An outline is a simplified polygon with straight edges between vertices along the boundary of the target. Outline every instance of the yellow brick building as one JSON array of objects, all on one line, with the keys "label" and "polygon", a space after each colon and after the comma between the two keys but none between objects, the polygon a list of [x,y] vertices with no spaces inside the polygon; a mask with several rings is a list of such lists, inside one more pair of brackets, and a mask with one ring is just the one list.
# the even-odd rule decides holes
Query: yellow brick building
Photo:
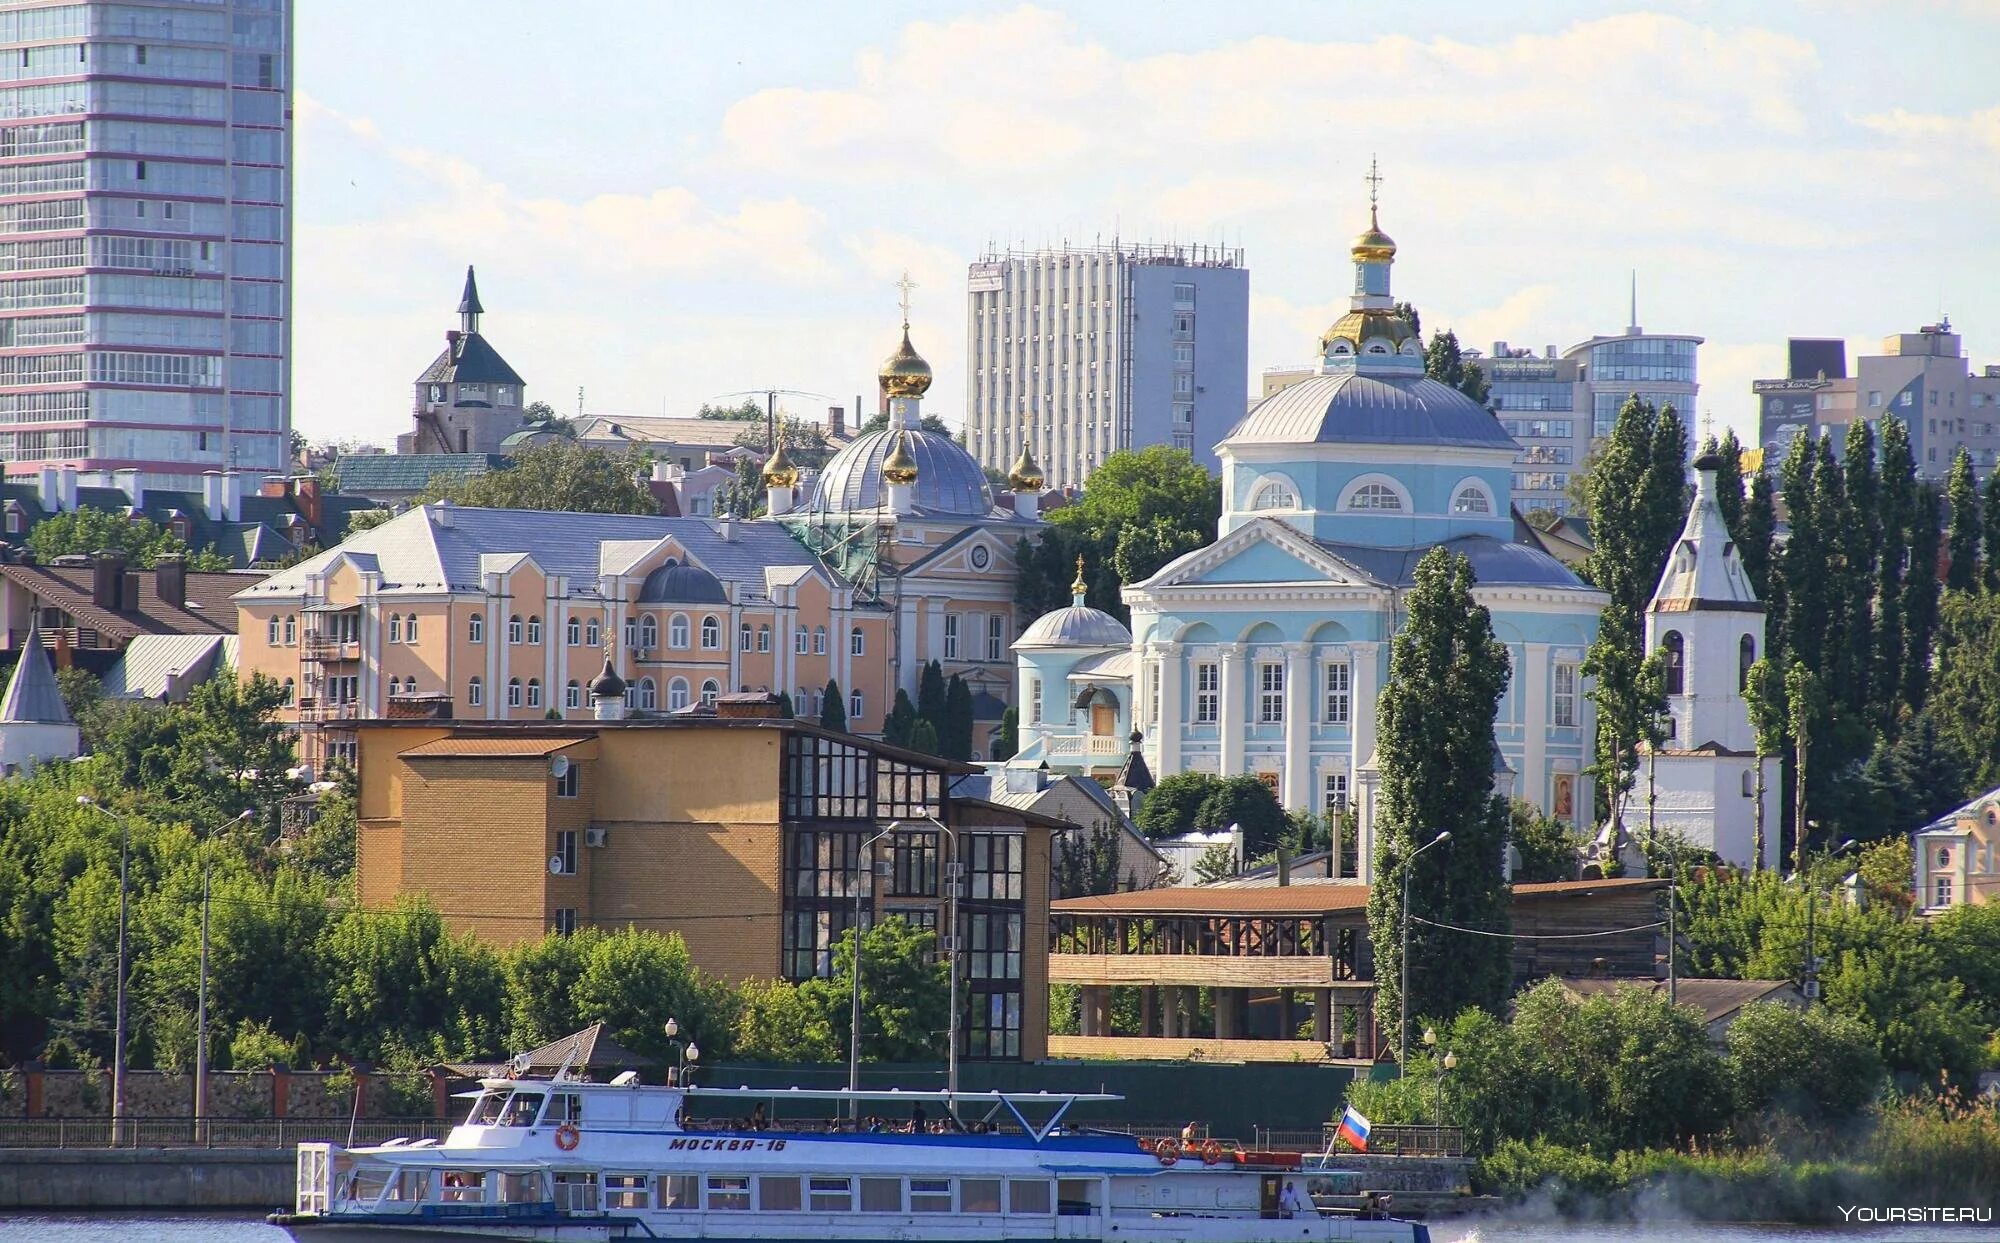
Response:
[{"label": "yellow brick building", "polygon": [[725,702],[718,717],[521,722],[370,721],[357,725],[361,780],[357,883],[361,902],[378,908],[409,892],[426,895],[453,927],[501,945],[589,925],[680,933],[700,968],[728,978],[805,978],[830,972],[832,944],[855,922],[897,916],[948,934],[948,887],[961,869],[958,907],[963,1057],[1037,1060],[1046,1055],[1050,833],[1063,823],[1031,812],[949,794],[952,780],[973,768],[789,719],[725,715],[742,707]]}]

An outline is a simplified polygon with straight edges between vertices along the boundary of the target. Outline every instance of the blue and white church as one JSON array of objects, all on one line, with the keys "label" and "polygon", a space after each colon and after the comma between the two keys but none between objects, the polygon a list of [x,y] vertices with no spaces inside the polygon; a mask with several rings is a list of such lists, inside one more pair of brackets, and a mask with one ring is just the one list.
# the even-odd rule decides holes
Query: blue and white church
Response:
[{"label": "blue and white church", "polygon": [[1371,225],[1351,247],[1356,276],[1351,308],[1320,338],[1320,374],[1258,402],[1220,444],[1223,502],[1217,540],[1123,591],[1132,616],[1129,640],[1116,620],[1080,605],[1042,619],[1016,643],[1023,756],[1090,773],[1119,763],[1135,730],[1153,773],[1255,774],[1271,785],[1288,808],[1325,812],[1355,805],[1360,823],[1362,879],[1372,866],[1377,787],[1376,704],[1388,674],[1390,639],[1405,620],[1403,598],[1421,556],[1440,545],[1469,559],[1477,577],[1476,594],[1512,655],[1512,680],[1496,716],[1496,788],[1574,825],[1589,825],[1593,800],[1588,773],[1594,714],[1579,671],[1606,598],[1534,543],[1507,503],[1517,445],[1491,413],[1457,390],[1426,377],[1419,332],[1394,306],[1389,277],[1397,249],[1371,211]]}]

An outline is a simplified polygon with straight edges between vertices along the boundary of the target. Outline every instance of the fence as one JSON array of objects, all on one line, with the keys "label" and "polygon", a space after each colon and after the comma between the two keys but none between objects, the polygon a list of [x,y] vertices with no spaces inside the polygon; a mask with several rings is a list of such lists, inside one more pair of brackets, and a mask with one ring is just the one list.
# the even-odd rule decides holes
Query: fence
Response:
[{"label": "fence", "polygon": [[284,1118],[217,1118],[204,1120],[127,1118],[116,1123],[104,1118],[0,1119],[0,1148],[178,1148],[287,1149],[303,1142],[349,1143],[350,1130],[355,1145],[379,1144],[395,1138],[442,1138],[452,1124],[431,1118]]},{"label": "fence", "polygon": [[[1369,1132],[1367,1152],[1371,1155],[1446,1157],[1462,1157],[1464,1153],[1463,1128],[1454,1126],[1416,1125],[1377,1125]],[[1329,1124],[1325,1129],[1323,1143],[1332,1145],[1338,1124]]]}]

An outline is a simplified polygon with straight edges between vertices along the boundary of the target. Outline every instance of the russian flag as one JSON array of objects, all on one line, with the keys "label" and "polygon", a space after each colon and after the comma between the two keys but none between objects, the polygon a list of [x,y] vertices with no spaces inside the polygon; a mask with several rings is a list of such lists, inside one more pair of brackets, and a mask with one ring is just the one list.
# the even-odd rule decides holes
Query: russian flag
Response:
[{"label": "russian flag", "polygon": [[1357,1150],[1365,1153],[1371,1126],[1369,1120],[1350,1105],[1346,1108],[1338,1128],[1338,1134]]}]

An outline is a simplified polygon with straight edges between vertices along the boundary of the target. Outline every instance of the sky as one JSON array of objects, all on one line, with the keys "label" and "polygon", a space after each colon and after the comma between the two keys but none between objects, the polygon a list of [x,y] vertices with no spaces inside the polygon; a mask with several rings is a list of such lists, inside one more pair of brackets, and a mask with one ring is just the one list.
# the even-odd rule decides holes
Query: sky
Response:
[{"label": "sky", "polygon": [[1781,375],[1787,336],[1845,336],[1852,356],[1948,313],[1976,368],[2000,359],[2000,0],[1524,5],[1152,0],[1065,4],[711,4],[688,0],[343,0],[297,6],[294,421],[310,439],[386,443],[409,426],[413,381],[443,346],[468,264],[477,264],[487,337],[525,378],[529,399],[590,413],[677,414],[768,387],[800,413],[855,403],[897,341],[899,275],[911,273],[913,338],[938,374],[925,408],[957,426],[964,395],[965,267],[986,248],[1124,239],[1242,246],[1251,278],[1250,374],[1304,360],[1347,301],[1350,239],[1366,224],[1368,161],[1380,159],[1382,226],[1398,240],[1395,292],[1467,345],[1563,346],[1626,327],[1632,273],[1647,330],[1701,335],[1702,413],[1749,432],[1754,378]]}]

